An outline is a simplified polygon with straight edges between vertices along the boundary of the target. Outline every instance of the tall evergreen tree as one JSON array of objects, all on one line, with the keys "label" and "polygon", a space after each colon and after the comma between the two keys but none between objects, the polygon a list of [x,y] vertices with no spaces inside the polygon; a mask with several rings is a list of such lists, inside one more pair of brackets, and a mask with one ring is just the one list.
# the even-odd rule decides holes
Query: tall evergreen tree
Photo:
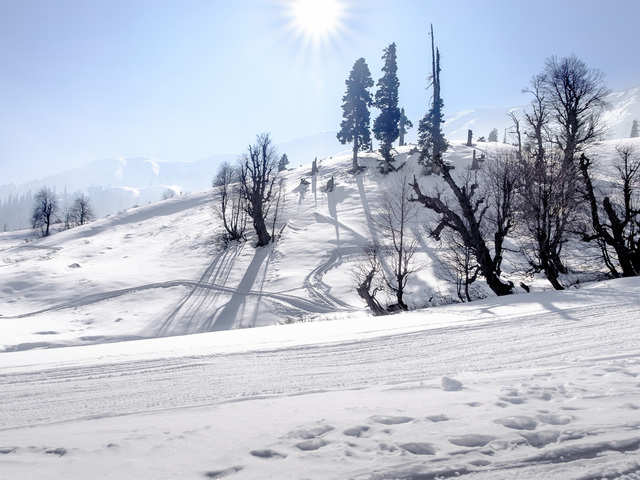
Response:
[{"label": "tall evergreen tree", "polygon": [[399,129],[399,146],[405,146],[405,135],[407,134],[408,130],[412,128],[413,126],[412,122],[408,118],[405,113],[404,108],[401,108],[400,112]]},{"label": "tall evergreen tree", "polygon": [[279,161],[278,166],[278,172],[286,170],[289,163],[288,157],[286,153],[283,153]]},{"label": "tall evergreen tree", "polygon": [[498,140],[498,130],[495,128],[491,130],[488,137],[488,142],[497,142]]},{"label": "tall evergreen tree", "polygon": [[384,62],[383,70],[383,76],[378,80],[377,85],[378,88],[375,94],[375,105],[380,111],[380,115],[374,120],[373,131],[375,136],[381,143],[380,148],[380,152],[383,158],[380,167],[381,172],[386,173],[395,169],[393,165],[394,158],[391,152],[393,142],[399,137],[399,124],[401,116],[398,106],[398,95],[399,81],[397,75],[397,68],[396,45],[393,43],[384,49],[382,58]]},{"label": "tall evergreen tree", "polygon": [[640,128],[638,120],[633,120],[631,132],[630,137],[633,138],[640,137]]},{"label": "tall evergreen tree", "polygon": [[343,100],[343,118],[337,138],[342,144],[353,142],[353,172],[357,173],[360,169],[358,165],[357,154],[359,150],[368,150],[371,146],[370,123],[370,115],[369,108],[372,104],[372,99],[369,90],[373,85],[369,69],[364,58],[360,58],[356,61],[348,78],[345,82],[347,87]]},{"label": "tall evergreen tree", "polygon": [[426,174],[437,173],[442,155],[446,150],[448,146],[440,125],[444,122],[443,115],[443,103],[440,91],[440,56],[439,49],[435,48],[433,29],[431,24],[430,34],[431,38],[432,68],[431,82],[433,89],[432,103],[429,110],[421,120],[418,129],[418,144],[420,152],[419,162],[423,165]]}]

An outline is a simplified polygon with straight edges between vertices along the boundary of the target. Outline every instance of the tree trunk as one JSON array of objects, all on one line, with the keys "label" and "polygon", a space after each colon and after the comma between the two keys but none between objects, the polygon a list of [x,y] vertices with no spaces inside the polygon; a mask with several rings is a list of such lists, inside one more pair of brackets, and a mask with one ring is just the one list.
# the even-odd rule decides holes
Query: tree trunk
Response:
[{"label": "tree trunk", "polygon": [[354,138],[353,147],[353,160],[352,158],[353,164],[352,168],[355,175],[359,170],[357,155],[359,149],[358,142],[357,138]]},{"label": "tree trunk", "polygon": [[254,228],[258,237],[258,241],[256,245],[259,247],[268,245],[271,240],[271,237],[268,231],[262,214],[254,216],[253,222]]}]

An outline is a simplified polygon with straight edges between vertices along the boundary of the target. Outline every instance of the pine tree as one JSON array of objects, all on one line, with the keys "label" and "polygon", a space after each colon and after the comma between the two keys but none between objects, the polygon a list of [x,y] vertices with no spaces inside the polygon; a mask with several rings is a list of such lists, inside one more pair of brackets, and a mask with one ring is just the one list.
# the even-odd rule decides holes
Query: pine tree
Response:
[{"label": "pine tree", "polygon": [[405,112],[403,107],[400,112],[399,129],[399,146],[405,146],[405,135],[407,134],[408,130],[412,128],[413,126],[412,122],[408,119]]},{"label": "pine tree", "polygon": [[495,128],[491,130],[488,137],[488,142],[497,142],[498,140],[498,130]]},{"label": "pine tree", "polygon": [[393,43],[384,49],[382,58],[384,62],[383,70],[383,76],[378,80],[377,85],[378,88],[375,94],[375,105],[380,111],[380,115],[374,120],[373,131],[375,136],[381,143],[380,148],[380,152],[383,158],[379,168],[382,173],[387,173],[395,169],[393,165],[394,158],[391,152],[393,142],[399,137],[399,125],[401,114],[398,104],[398,95],[399,81],[397,75],[396,45]]},{"label": "pine tree", "polygon": [[281,157],[278,164],[278,172],[286,170],[289,163],[288,157],[286,153],[284,153]]},{"label": "pine tree", "polygon": [[341,123],[341,128],[337,135],[337,139],[343,144],[353,142],[353,172],[357,173],[360,169],[357,160],[357,151],[369,149],[371,145],[369,108],[372,104],[372,99],[369,90],[373,85],[369,69],[364,58],[360,58],[356,61],[346,82],[347,89],[343,99],[343,119]]},{"label": "pine tree", "polygon": [[441,164],[441,158],[448,146],[440,125],[444,122],[443,113],[443,103],[440,92],[440,56],[439,49],[436,49],[434,43],[433,26],[431,26],[432,80],[433,94],[431,106],[429,110],[421,120],[418,129],[418,144],[420,152],[419,162],[423,165],[426,174],[437,173],[438,168],[435,166]]},{"label": "pine tree", "polygon": [[630,137],[633,138],[640,137],[640,128],[638,120],[633,120],[631,132]]}]

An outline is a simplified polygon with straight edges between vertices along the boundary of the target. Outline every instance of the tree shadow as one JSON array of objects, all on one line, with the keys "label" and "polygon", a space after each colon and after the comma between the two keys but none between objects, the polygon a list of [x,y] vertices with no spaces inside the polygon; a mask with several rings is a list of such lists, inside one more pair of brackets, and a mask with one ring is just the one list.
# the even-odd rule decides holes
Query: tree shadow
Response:
[{"label": "tree shadow", "polygon": [[215,331],[228,330],[232,328],[236,325],[238,314],[245,305],[248,296],[257,278],[263,263],[270,255],[273,246],[256,248],[254,256],[247,268],[240,282],[229,300],[222,309],[219,314],[210,316],[205,327],[207,331]]}]

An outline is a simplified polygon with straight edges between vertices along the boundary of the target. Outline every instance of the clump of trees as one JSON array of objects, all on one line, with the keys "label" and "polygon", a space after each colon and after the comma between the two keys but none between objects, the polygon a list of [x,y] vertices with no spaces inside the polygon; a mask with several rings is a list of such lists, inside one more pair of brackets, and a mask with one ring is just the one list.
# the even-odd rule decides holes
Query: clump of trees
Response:
[{"label": "clump of trees", "polygon": [[287,169],[290,162],[286,153],[283,153],[278,163],[278,172],[284,171]]}]

